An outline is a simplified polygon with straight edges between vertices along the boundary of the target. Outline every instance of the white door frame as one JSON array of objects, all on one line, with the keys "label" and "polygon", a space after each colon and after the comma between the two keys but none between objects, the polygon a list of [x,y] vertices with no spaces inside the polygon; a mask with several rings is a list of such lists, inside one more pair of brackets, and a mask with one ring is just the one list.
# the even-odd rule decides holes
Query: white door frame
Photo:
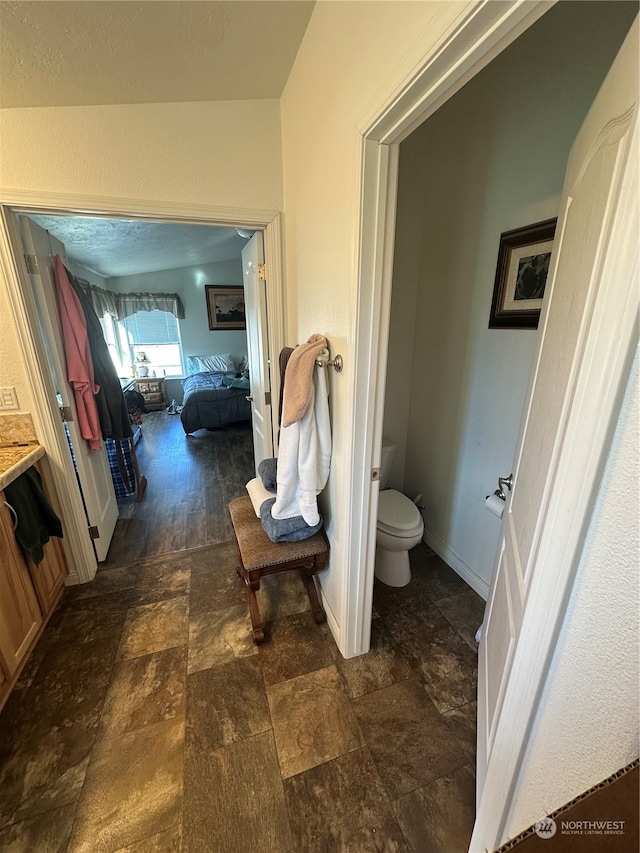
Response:
[{"label": "white door frame", "polygon": [[278,355],[284,344],[284,312],[282,234],[281,216],[278,211],[210,206],[116,198],[58,194],[0,189],[0,267],[6,283],[9,305],[17,332],[20,350],[33,396],[33,415],[37,432],[47,452],[54,487],[65,523],[65,552],[69,566],[71,582],[87,582],[95,576],[96,559],[88,532],[86,519],[67,446],[59,426],[59,413],[46,392],[41,365],[46,363],[42,356],[42,343],[37,325],[34,321],[35,311],[28,288],[28,275],[13,222],[13,215],[17,212],[133,218],[171,223],[184,223],[247,228],[264,231],[268,302],[269,358],[272,365],[278,364]]},{"label": "white door frame", "polygon": [[556,3],[545,0],[517,0],[513,2],[483,1],[470,6],[389,101],[360,131],[362,135],[362,168],[353,411],[360,413],[353,426],[351,457],[353,461],[349,500],[350,540],[347,549],[347,563],[351,568],[347,578],[344,640],[340,647],[347,658],[369,650],[373,585],[378,486],[371,476],[372,470],[379,467],[386,378],[389,320],[391,299],[399,148],[401,142],[531,25]]}]

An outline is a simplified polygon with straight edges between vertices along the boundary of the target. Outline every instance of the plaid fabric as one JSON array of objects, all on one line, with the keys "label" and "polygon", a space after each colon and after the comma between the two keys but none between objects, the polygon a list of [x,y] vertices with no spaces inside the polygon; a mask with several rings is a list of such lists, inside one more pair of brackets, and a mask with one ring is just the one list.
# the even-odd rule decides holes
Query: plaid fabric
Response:
[{"label": "plaid fabric", "polygon": [[[105,444],[112,478],[117,500],[135,492],[136,485],[135,476],[135,472],[131,455],[130,445],[128,440],[122,441],[122,449],[125,466],[131,485],[131,490],[128,491],[122,479],[117,462],[116,442],[112,439],[106,439]],[[75,455],[68,427],[65,422],[64,427],[78,482],[80,484]],[[140,438],[142,433],[140,427],[133,424],[134,444],[136,444]]]},{"label": "plaid fabric", "polygon": [[106,439],[105,442],[109,464],[116,496],[119,499],[135,492],[135,473],[131,453],[130,445],[128,440],[120,442],[126,470],[131,485],[129,490],[123,481],[118,467],[117,458],[116,441],[112,439]]}]

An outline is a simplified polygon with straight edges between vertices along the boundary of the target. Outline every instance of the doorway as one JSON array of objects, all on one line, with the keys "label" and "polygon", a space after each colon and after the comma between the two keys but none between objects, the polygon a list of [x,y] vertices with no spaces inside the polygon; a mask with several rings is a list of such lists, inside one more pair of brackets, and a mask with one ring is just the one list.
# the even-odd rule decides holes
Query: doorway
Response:
[{"label": "doorway", "polygon": [[[629,28],[633,11],[613,4],[558,4],[515,41],[401,143],[383,431],[396,446],[391,486],[412,497],[421,493],[427,543],[486,601],[500,533],[500,521],[485,509],[485,499],[514,469],[514,455],[538,340],[538,328],[489,328],[500,234],[557,217],[563,178],[571,146]],[[547,75],[539,74],[539,57],[544,51]]]},{"label": "doorway", "polygon": [[2,208],[2,225],[0,232],[2,265],[6,280],[10,304],[18,330],[22,354],[33,393],[33,414],[40,439],[52,460],[52,484],[59,498],[66,529],[66,553],[72,579],[77,582],[91,580],[96,570],[96,561],[88,534],[82,501],[68,469],[69,453],[59,429],[59,413],[47,394],[44,380],[42,348],[35,319],[35,307],[25,284],[28,276],[14,221],[17,212],[39,214],[82,215],[179,224],[211,225],[263,231],[265,240],[266,289],[268,297],[268,314],[269,334],[267,358],[273,364],[283,344],[283,310],[281,260],[282,254],[280,216],[274,211],[237,212],[225,209],[223,218],[218,210],[200,211],[198,217],[190,217],[180,205],[168,205],[161,211],[149,209],[150,205],[110,200],[102,204],[99,210],[89,210],[75,198],[49,200],[45,195],[26,198],[24,193],[8,199]]},{"label": "doorway", "polygon": [[[385,332],[388,327],[390,299],[391,259],[393,252],[393,221],[395,212],[398,160],[398,151],[393,146],[385,150],[385,144],[377,145],[370,135],[364,143],[365,168],[364,172],[365,212],[363,217],[365,233],[371,239],[367,246],[363,240],[363,254],[361,271],[372,277],[366,281],[370,284],[373,280],[373,295],[369,294],[361,303],[368,320],[375,319],[375,324],[371,333],[366,339],[366,345],[371,346],[378,334],[386,345]],[[504,827],[507,814],[500,809],[507,809],[509,787],[514,780],[511,772],[517,772],[512,764],[506,771],[507,763],[525,743],[526,728],[528,719],[527,714],[535,709],[535,702],[529,689],[527,699],[530,704],[527,711],[521,709],[515,714],[505,719],[505,736],[511,723],[509,744],[502,742],[503,749],[499,760],[494,760],[491,785],[486,787],[484,801],[480,803],[479,822],[474,840],[478,846],[472,849],[494,849],[500,832]],[[370,442],[367,449],[371,452],[370,458],[374,467],[377,460],[375,448],[380,446],[375,437],[381,437],[383,426],[383,418],[381,401],[384,397],[384,390],[380,384],[382,375],[386,375],[387,355],[386,349],[376,363],[378,371],[371,389],[372,393],[363,395],[363,406],[375,399],[376,416],[375,423],[367,425],[373,433],[373,448]],[[403,122],[409,127],[418,125],[419,121],[411,114],[411,110],[397,110],[395,127],[387,128],[388,135],[381,134],[377,139],[382,142],[387,141],[393,143],[407,139],[407,134],[397,130]],[[632,334],[625,323],[621,348],[624,352],[617,363],[614,386],[623,385],[628,374],[628,354],[625,346],[632,340],[627,336]],[[634,112],[628,99],[634,97],[633,91],[627,91],[624,97],[617,101],[612,102],[622,110],[626,109],[625,117],[633,116]],[[369,525],[366,530],[367,536],[363,536],[358,544],[364,551],[372,545],[371,525],[375,523],[375,516],[372,512],[367,518]],[[621,124],[627,134],[624,151],[621,155],[621,161],[625,162],[626,153],[633,142],[633,123]],[[616,393],[612,393],[604,419],[614,418],[620,401],[616,399]],[[626,76],[621,78],[618,70],[616,81],[621,79],[630,81],[636,79],[634,73],[628,74],[629,66],[625,63],[624,68]],[[634,46],[632,41],[625,45],[624,60],[628,64]],[[520,681],[529,677],[530,671],[525,662],[520,673]],[[633,203],[625,192],[624,203],[630,205],[629,216],[633,218]],[[368,609],[369,603],[366,599],[367,586],[365,582],[361,601]],[[421,119],[425,119],[424,102],[420,102],[416,111],[422,113]],[[373,509],[377,501],[377,490],[371,490]],[[628,247],[630,255],[626,255],[625,263],[629,263],[634,244],[630,243]],[[554,639],[549,636],[548,641],[550,645],[546,647],[550,654],[553,650]],[[620,272],[624,276],[628,273],[627,280],[632,280],[631,269]],[[362,387],[365,388],[366,382],[371,380],[371,376],[362,377]],[[366,612],[357,627],[362,628],[366,621]],[[498,782],[499,767],[503,769],[502,780]],[[521,739],[512,737],[517,727]],[[369,224],[368,215],[371,215],[371,231],[367,232]],[[587,508],[582,518],[588,522]],[[622,220],[617,220],[618,227],[623,228]],[[441,360],[439,364],[445,369],[447,365]],[[597,478],[598,474],[594,468],[593,477]],[[368,493],[369,489],[363,482],[363,487]],[[367,196],[372,206],[367,207]],[[585,281],[584,270],[580,280]],[[482,791],[483,778],[478,789]],[[366,461],[363,467],[366,472],[367,466]],[[369,569],[371,562],[365,561]],[[586,148],[581,154],[592,149]],[[625,304],[622,300],[617,307]],[[630,18],[627,23],[627,28],[631,23]],[[511,691],[514,697],[516,688]],[[380,328],[384,332],[380,336]],[[376,304],[376,298],[381,301]]]}]

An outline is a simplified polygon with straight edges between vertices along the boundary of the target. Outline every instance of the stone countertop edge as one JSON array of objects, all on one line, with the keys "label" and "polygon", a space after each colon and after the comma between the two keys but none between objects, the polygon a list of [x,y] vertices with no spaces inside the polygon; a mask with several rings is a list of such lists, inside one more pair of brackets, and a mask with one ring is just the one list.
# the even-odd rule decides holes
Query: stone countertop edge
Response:
[{"label": "stone countertop edge", "polygon": [[0,447],[0,491],[1,491],[46,454],[43,445],[27,445],[29,446]]}]

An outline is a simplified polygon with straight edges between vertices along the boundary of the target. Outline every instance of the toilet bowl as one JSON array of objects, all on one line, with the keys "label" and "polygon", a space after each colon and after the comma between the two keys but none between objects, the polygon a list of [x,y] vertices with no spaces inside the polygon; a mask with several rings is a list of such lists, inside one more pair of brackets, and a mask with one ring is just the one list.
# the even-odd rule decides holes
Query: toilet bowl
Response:
[{"label": "toilet bowl", "polygon": [[383,436],[381,475],[381,484],[383,488],[379,496],[377,523],[375,567],[374,572],[378,579],[389,586],[400,587],[407,585],[411,579],[411,575],[408,551],[421,541],[424,529],[423,521],[417,506],[408,498],[397,490],[384,488],[387,482],[395,445]]},{"label": "toilet bowl", "polygon": [[400,587],[407,585],[411,579],[411,575],[408,551],[421,541],[424,529],[423,520],[417,507],[410,499],[396,490],[389,489],[381,492],[379,498],[377,532],[376,537],[375,576],[381,581],[389,586]]}]

